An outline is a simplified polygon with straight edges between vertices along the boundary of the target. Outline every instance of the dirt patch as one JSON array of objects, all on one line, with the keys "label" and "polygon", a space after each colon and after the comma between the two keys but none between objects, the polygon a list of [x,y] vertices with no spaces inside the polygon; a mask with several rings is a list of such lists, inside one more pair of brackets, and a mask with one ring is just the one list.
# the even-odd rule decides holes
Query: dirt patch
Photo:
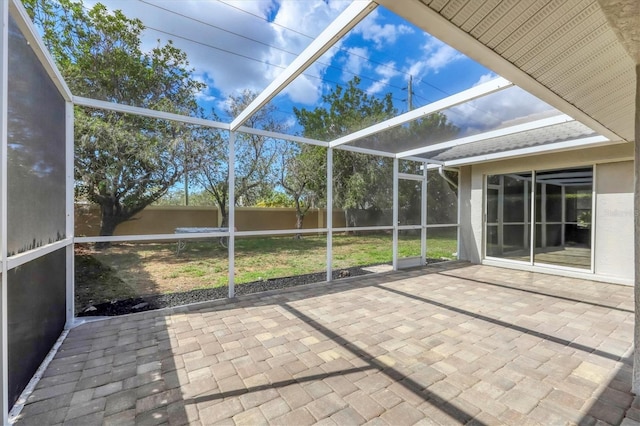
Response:
[{"label": "dirt patch", "polygon": [[75,296],[76,314],[92,305],[108,301],[131,298],[136,296],[136,292],[126,283],[121,279],[117,275],[113,269],[98,260],[93,256],[91,250],[80,244],[75,245]]}]

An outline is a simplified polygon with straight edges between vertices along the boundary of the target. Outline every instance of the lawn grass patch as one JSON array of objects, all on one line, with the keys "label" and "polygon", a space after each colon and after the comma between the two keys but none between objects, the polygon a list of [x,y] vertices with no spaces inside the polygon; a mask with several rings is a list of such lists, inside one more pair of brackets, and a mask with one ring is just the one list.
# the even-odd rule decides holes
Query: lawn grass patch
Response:
[{"label": "lawn grass patch", "polygon": [[[184,248],[178,255],[176,242],[154,242],[114,243],[109,247],[101,250],[86,247],[81,255],[76,252],[76,264],[79,271],[95,269],[100,265],[100,273],[89,274],[81,272],[76,274],[77,306],[86,306],[87,302],[99,303],[115,299],[154,294],[166,294],[228,285],[228,251],[215,239],[204,240],[189,240]],[[245,283],[326,271],[326,235],[305,235],[301,240],[289,236],[243,237],[235,239],[235,282],[239,285]],[[333,235],[333,270],[388,263],[392,261],[392,233],[342,233]],[[439,236],[429,236],[427,258],[450,259],[456,250],[456,240],[449,235]],[[404,237],[399,245],[399,256],[420,254],[420,239],[418,235]]]}]

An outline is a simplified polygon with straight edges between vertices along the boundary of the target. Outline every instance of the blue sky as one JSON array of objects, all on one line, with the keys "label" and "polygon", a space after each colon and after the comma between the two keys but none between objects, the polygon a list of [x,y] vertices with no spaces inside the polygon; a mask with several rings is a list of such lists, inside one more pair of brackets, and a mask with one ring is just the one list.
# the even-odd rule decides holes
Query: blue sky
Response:
[{"label": "blue sky", "polygon": [[[121,9],[127,16],[140,18],[148,28],[143,37],[143,45],[149,48],[170,39],[188,55],[196,77],[208,85],[198,96],[201,105],[215,110],[224,122],[232,119],[223,113],[229,96],[245,89],[259,91],[266,87],[301,51],[349,5],[350,1],[337,0],[102,0],[110,9]],[[382,96],[391,91],[398,112],[407,111],[407,87],[409,76],[413,77],[413,107],[418,107],[473,86],[494,77],[492,72],[382,7],[378,7],[335,46],[292,83],[275,101],[281,120],[289,123],[292,134],[298,131],[292,112],[293,107],[312,109],[321,105],[321,96],[331,91],[337,83],[343,85],[357,74],[362,80],[361,87],[371,95]],[[505,95],[493,97],[492,102],[472,108],[472,113],[452,114],[451,119],[476,121],[465,126],[490,128],[523,115],[539,114],[549,108],[524,92],[512,90]]]}]

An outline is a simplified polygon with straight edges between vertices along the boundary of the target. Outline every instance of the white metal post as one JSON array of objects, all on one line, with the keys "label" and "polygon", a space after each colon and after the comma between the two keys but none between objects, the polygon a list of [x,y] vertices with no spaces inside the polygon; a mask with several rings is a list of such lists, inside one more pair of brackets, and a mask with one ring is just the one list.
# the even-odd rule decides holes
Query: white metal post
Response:
[{"label": "white metal post", "polygon": [[[590,259],[591,263],[590,268],[591,273],[595,273],[595,260],[596,234],[595,230],[596,224],[597,197],[597,189],[596,185],[597,181],[597,165],[594,165],[592,169],[592,209],[591,213],[590,244]],[[640,183],[636,183],[636,185],[640,184]]]},{"label": "white metal post", "polygon": [[398,269],[398,211],[399,196],[398,192],[399,188],[398,176],[399,172],[399,162],[398,158],[394,158],[393,163],[393,211],[392,215],[393,219],[393,230],[392,253],[392,261],[393,271]]},{"label": "white metal post", "polygon": [[456,226],[457,235],[456,259],[460,260],[461,256],[460,254],[461,250],[461,210],[462,206],[461,195],[461,185],[462,181],[461,177],[462,173],[461,170],[458,170],[457,179],[457,223],[457,228]]},{"label": "white metal post", "polygon": [[421,210],[422,208],[421,215],[421,265],[426,265],[427,249],[427,211],[428,207],[427,186],[427,164],[423,162],[423,178],[421,184]]},{"label": "white metal post", "polygon": [[229,234],[228,243],[228,278],[228,297],[231,298],[235,297],[234,279],[235,277],[235,196],[235,148],[236,132],[229,132],[228,165],[228,194],[229,192],[228,225]]},{"label": "white metal post", "polygon": [[501,255],[505,254],[504,253],[504,185],[504,175],[500,175],[499,177],[498,202],[497,216],[498,226],[497,228],[498,232],[497,236],[498,238],[497,242]]},{"label": "white metal post", "polygon": [[560,195],[561,201],[561,244],[564,250],[566,242],[566,235],[565,237],[566,229],[566,188],[563,184],[561,187],[561,197]]},{"label": "white metal post", "polygon": [[[634,143],[635,150],[634,155],[634,177],[635,181],[634,190],[634,199],[633,203],[634,209],[634,308],[634,347],[633,352],[632,392],[637,395],[640,395],[640,166],[640,137],[636,137]],[[636,64],[635,70],[636,74],[635,120],[635,135],[640,135],[640,64]],[[594,217],[592,212],[592,223]]]},{"label": "white metal post", "polygon": [[333,148],[327,148],[327,169],[326,171],[327,175],[326,179],[327,203],[326,208],[327,220],[326,222],[327,232],[326,276],[326,281],[332,281],[332,264],[333,220]]},{"label": "white metal post", "polygon": [[530,195],[531,193],[531,206],[530,215],[531,219],[530,236],[530,265],[534,265],[535,261],[535,255],[536,237],[535,239],[536,231],[536,218],[535,214],[536,208],[536,199],[535,195],[536,179],[537,179],[535,169],[532,173]]},{"label": "white metal post", "polygon": [[528,215],[529,213],[528,208],[529,210],[529,181],[524,180],[524,187],[523,194],[524,198],[523,219],[524,224],[523,235],[523,248],[528,245],[530,232]]},{"label": "white metal post", "polygon": [[541,187],[541,197],[540,201],[541,205],[540,219],[541,229],[541,248],[543,249],[547,247],[547,220],[546,215],[547,193],[547,184],[542,182]]},{"label": "white metal post", "polygon": [[65,328],[72,328],[75,316],[75,269],[74,246],[73,238],[75,234],[74,205],[74,104],[68,100],[65,104],[65,166],[66,188],[65,192],[66,198],[66,233],[65,237],[71,239],[71,243],[66,248],[66,323]]},{"label": "white metal post", "polygon": [[8,320],[7,285],[7,246],[8,242],[7,233],[8,228],[7,221],[7,194],[8,190],[7,181],[7,171],[8,139],[7,129],[8,119],[8,102],[7,98],[8,84],[8,40],[9,10],[7,1],[1,1],[0,6],[0,18],[2,22],[0,29],[0,130],[1,143],[0,148],[0,248],[1,264],[0,315],[0,336],[1,340],[0,359],[0,379],[1,383],[0,398],[0,409],[2,413],[2,424],[8,424],[9,405],[8,400],[8,329],[7,324]]}]

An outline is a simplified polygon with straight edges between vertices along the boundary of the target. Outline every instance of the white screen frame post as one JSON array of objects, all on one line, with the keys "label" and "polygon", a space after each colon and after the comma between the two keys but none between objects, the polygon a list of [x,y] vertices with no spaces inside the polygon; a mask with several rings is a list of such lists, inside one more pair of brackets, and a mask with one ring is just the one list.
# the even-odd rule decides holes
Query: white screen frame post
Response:
[{"label": "white screen frame post", "polygon": [[8,362],[7,289],[7,273],[8,269],[7,258],[7,247],[8,243],[7,234],[8,229],[7,220],[7,196],[8,192],[7,175],[8,137],[7,133],[8,115],[8,101],[7,97],[8,85],[8,36],[9,14],[9,2],[3,0],[0,4],[0,18],[2,22],[0,29],[0,134],[1,141],[0,150],[0,244],[1,268],[0,313],[0,337],[1,341],[0,358],[0,378],[1,382],[0,399],[0,409],[2,413],[2,424],[8,424],[9,405],[8,400]]},{"label": "white screen frame post", "polygon": [[228,230],[229,232],[228,245],[228,298],[235,298],[235,150],[236,132],[232,131],[229,132],[228,165],[228,189],[229,197],[228,220]]},{"label": "white screen frame post", "polygon": [[66,246],[66,320],[65,329],[69,329],[73,327],[75,319],[75,272],[74,239],[75,235],[74,198],[74,161],[75,157],[74,152],[74,105],[72,101],[66,101],[65,106],[65,154],[66,200],[66,238],[72,242]]},{"label": "white screen frame post", "polygon": [[327,149],[327,163],[326,170],[327,176],[326,180],[327,202],[326,209],[327,215],[326,226],[327,230],[326,239],[327,237],[326,246],[326,281],[331,282],[333,278],[332,268],[333,269],[332,263],[333,223],[333,148],[329,147]]},{"label": "white screen frame post", "polygon": [[393,159],[393,206],[392,210],[393,222],[393,231],[392,254],[392,262],[393,270],[396,271],[398,270],[398,226],[399,214],[398,210],[399,196],[399,160],[397,157]]}]

